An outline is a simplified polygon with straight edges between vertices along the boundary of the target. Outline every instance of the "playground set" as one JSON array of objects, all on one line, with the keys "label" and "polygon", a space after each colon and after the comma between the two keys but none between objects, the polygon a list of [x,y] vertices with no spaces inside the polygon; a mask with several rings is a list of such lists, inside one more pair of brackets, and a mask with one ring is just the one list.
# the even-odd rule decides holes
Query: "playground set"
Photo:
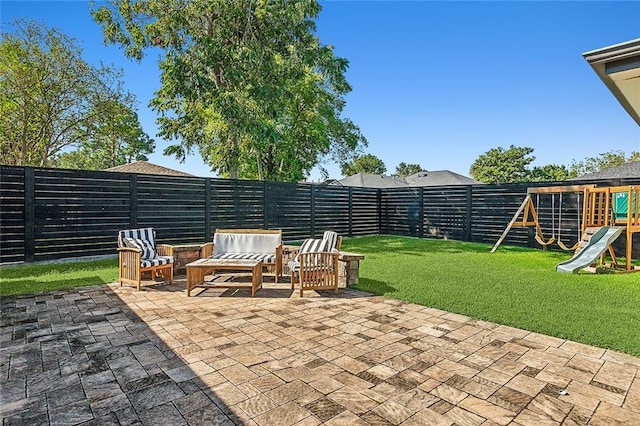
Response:
[{"label": "playground set", "polygon": [[[495,252],[513,227],[535,227],[535,240],[545,249],[554,243],[563,250],[575,250],[574,257],[557,265],[556,271],[574,273],[596,262],[598,258],[603,265],[607,251],[610,256],[612,267],[620,267],[612,243],[622,235],[626,235],[625,266],[626,271],[640,271],[638,267],[632,266],[633,244],[633,234],[640,232],[640,187],[628,186],[598,187],[592,184],[588,185],[554,186],[548,187],[530,187],[524,200],[491,251]],[[561,233],[563,205],[562,198],[565,193],[577,193],[578,203],[579,239],[570,247],[562,241]],[[551,194],[552,226],[550,239],[545,239],[539,219],[539,210],[540,197]],[[559,199],[557,233],[555,221],[555,203],[556,193]],[[583,202],[580,209],[580,198],[581,194]],[[537,203],[532,200],[535,194]]]}]

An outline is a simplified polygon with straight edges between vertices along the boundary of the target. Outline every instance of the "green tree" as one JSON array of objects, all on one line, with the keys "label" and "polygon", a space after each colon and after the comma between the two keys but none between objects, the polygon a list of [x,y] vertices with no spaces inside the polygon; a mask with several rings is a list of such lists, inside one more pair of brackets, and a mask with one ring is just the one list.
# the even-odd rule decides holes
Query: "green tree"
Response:
[{"label": "green tree", "polygon": [[550,165],[540,166],[534,167],[531,171],[529,175],[529,181],[561,181],[570,179],[577,176],[569,171],[566,166],[562,165],[548,164]]},{"label": "green tree", "polygon": [[141,60],[149,48],[160,51],[161,85],[150,105],[159,114],[158,123],[161,136],[178,141],[164,151],[182,161],[188,153],[198,150],[205,162],[222,176],[294,181],[304,178],[321,159],[330,156],[341,162],[366,142],[355,123],[340,117],[345,104],[344,97],[351,89],[344,76],[349,62],[334,56],[331,46],[322,45],[315,35],[315,20],[321,9],[316,0],[277,2],[266,0],[155,0],[139,1],[111,0],[92,11],[94,18],[102,27],[106,42],[122,45],[127,56]]},{"label": "green tree", "polygon": [[110,101],[97,106],[100,111],[95,115],[103,119],[95,123],[91,123],[92,127],[86,131],[88,138],[77,150],[62,153],[52,160],[52,164],[61,168],[75,168],[91,170],[101,170],[134,161],[144,161],[148,160],[147,154],[154,152],[155,142],[144,131],[139,122],[137,114],[126,105],[114,101]]},{"label": "green tree", "polygon": [[82,51],[74,39],[37,22],[20,20],[14,23],[13,33],[3,33],[0,42],[0,150],[2,164],[41,166],[53,165],[53,159],[70,150],[82,147],[92,136],[92,132],[114,119],[109,110],[99,106],[112,102],[132,108],[136,99],[122,88],[121,71],[104,66],[97,68],[90,66],[81,57]]},{"label": "green tree", "polygon": [[365,154],[354,158],[350,161],[341,164],[341,171],[344,177],[359,173],[366,173],[382,175],[386,172],[386,167],[383,161],[374,155],[370,154]]},{"label": "green tree", "polygon": [[584,160],[578,162],[573,160],[569,168],[572,174],[576,176],[581,176],[585,174],[594,173],[609,168],[618,166],[630,161],[640,161],[640,151],[632,151],[630,155],[627,157],[625,152],[620,150],[614,150],[602,153],[595,157],[588,157]]},{"label": "green tree", "polygon": [[418,164],[409,164],[402,162],[396,167],[396,172],[394,173],[398,176],[404,177],[423,171],[422,167]]},{"label": "green tree", "polygon": [[527,166],[536,158],[530,155],[534,150],[529,147],[517,147],[512,145],[507,149],[500,147],[491,149],[477,158],[472,165],[470,169],[471,176],[476,180],[486,183],[505,183],[524,182],[528,180],[530,172]]}]

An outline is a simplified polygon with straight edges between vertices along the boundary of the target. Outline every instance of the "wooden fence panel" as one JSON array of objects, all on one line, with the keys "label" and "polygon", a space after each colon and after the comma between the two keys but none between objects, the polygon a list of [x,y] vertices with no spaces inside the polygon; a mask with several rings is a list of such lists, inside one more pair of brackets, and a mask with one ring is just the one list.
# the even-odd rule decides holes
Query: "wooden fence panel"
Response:
[{"label": "wooden fence panel", "polygon": [[268,182],[266,185],[265,203],[267,207],[268,229],[282,229],[284,242],[298,241],[314,235],[315,230],[313,229],[312,214],[313,210],[312,185],[308,184],[292,184],[277,182]]},{"label": "wooden fence panel", "polygon": [[339,186],[313,185],[314,193],[314,221],[315,237],[321,237],[324,230],[331,230],[336,232],[341,235],[345,236],[349,234],[349,217],[350,211],[349,194],[349,190]]},{"label": "wooden fence panel", "polygon": [[378,199],[380,190],[372,188],[351,188],[351,210],[350,227],[352,236],[376,235],[381,233],[380,218],[380,212],[378,206]]},{"label": "wooden fence panel", "polygon": [[35,169],[35,220],[34,227],[35,233],[35,261],[109,254],[116,254],[116,230],[129,227],[129,180],[127,176],[105,172],[94,172],[53,169]]},{"label": "wooden fence panel", "polygon": [[419,216],[420,206],[419,188],[394,188],[381,190],[381,233],[394,235],[419,236],[420,220]]},{"label": "wooden fence panel", "polygon": [[[218,179],[212,179],[211,188],[211,211],[212,233],[217,228],[255,228],[260,229],[265,228],[265,208],[264,204],[265,192],[265,183],[256,181],[238,181]],[[208,239],[212,238],[213,234]]]},{"label": "wooden fence panel", "polygon": [[0,261],[10,263],[25,261],[25,178],[25,173],[26,169],[22,167],[0,166],[0,233],[1,237],[0,246]]},{"label": "wooden fence panel", "polygon": [[137,178],[137,227],[152,227],[156,234],[157,242],[170,244],[191,243],[204,243],[205,209],[205,178],[200,178],[148,175],[139,174]]},{"label": "wooden fence panel", "polygon": [[466,229],[467,203],[467,186],[451,186],[449,187],[425,187],[423,190],[423,237],[428,238],[438,238],[460,240],[465,240],[468,230]]}]

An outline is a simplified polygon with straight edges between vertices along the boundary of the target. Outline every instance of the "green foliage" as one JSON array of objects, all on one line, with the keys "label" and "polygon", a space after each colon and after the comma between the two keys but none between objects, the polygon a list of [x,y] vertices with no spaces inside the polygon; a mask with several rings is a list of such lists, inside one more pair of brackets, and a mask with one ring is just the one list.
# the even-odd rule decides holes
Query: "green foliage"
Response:
[{"label": "green foliage", "polygon": [[610,168],[619,166],[627,162],[634,161],[640,161],[640,151],[632,151],[630,155],[627,157],[625,152],[618,150],[614,150],[602,153],[598,156],[585,158],[585,160],[578,162],[574,160],[570,167],[570,172],[576,176],[581,176],[585,174],[593,173]]},{"label": "green foliage", "polygon": [[566,166],[562,165],[549,164],[544,166],[538,167],[534,167],[531,171],[529,175],[529,181],[561,181],[570,179],[576,176],[575,172],[568,170]]},{"label": "green foliage", "polygon": [[102,113],[98,115],[103,118],[98,125],[93,124],[91,129],[87,132],[90,136],[80,148],[74,151],[61,153],[52,160],[52,164],[61,168],[73,168],[91,170],[100,170],[135,161],[148,161],[146,154],[153,153],[155,146],[154,141],[144,132],[139,122],[137,114],[124,104],[113,101],[97,106]]},{"label": "green foliage", "polygon": [[343,159],[366,142],[356,125],[349,120],[340,117],[345,104],[344,97],[351,89],[344,76],[349,62],[334,56],[332,48],[321,44],[315,34],[315,20],[321,9],[317,1],[274,2],[267,0],[170,0],[139,1],[111,0],[93,10],[93,16],[103,29],[106,42],[122,45],[128,57],[141,59],[150,48],[160,52],[161,85],[151,103],[151,107],[160,114],[158,121],[161,136],[178,141],[164,151],[182,161],[188,153],[198,150],[204,161],[222,176],[291,181],[301,180],[325,156]]},{"label": "green foliage", "polygon": [[423,171],[422,167],[418,164],[409,164],[402,162],[396,167],[396,172],[394,173],[398,176],[404,177]]},{"label": "green foliage", "polygon": [[383,161],[374,155],[370,154],[365,154],[354,158],[350,161],[341,164],[341,171],[344,176],[350,176],[359,173],[365,173],[382,175],[387,171]]},{"label": "green foliage", "polygon": [[[123,134],[140,128],[136,118],[125,123],[130,129],[121,129],[113,134],[115,123],[121,121],[122,110],[127,110],[130,114],[135,101],[134,97],[123,90],[120,71],[102,65],[98,68],[92,67],[82,59],[82,51],[73,38],[33,21],[15,21],[13,33],[3,33],[0,42],[0,141],[1,160],[2,164],[41,166],[56,165],[56,158],[73,149],[79,150],[73,155],[77,161],[84,162],[86,155],[98,155],[95,150],[101,148],[96,138],[115,137],[127,139]],[[154,148],[152,144],[143,144],[142,153]]]},{"label": "green foliage", "polygon": [[508,150],[501,147],[491,149],[478,157],[472,165],[470,171],[471,176],[476,180],[486,183],[493,183],[498,184],[507,183],[526,182],[529,178],[529,171],[528,166],[536,157],[528,155],[535,151],[529,147],[518,147],[511,145]]},{"label": "green foliage", "polygon": [[343,250],[365,254],[365,260],[360,262],[360,281],[358,289],[480,319],[601,347],[622,351],[636,356],[640,355],[640,335],[637,331],[640,320],[640,281],[635,274],[619,274],[597,275],[587,273],[573,274],[562,274],[555,272],[555,264],[569,258],[572,254],[504,246],[494,253],[490,253],[491,245],[461,242],[385,236],[346,239],[343,244]]}]

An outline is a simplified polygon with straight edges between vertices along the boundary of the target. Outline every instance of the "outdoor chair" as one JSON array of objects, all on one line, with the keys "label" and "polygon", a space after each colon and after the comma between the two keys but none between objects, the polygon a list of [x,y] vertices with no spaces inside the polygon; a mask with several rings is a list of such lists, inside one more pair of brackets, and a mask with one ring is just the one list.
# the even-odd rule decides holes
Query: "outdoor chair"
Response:
[{"label": "outdoor chair", "polygon": [[121,287],[124,283],[131,284],[135,284],[139,292],[141,288],[141,277],[143,272],[150,271],[152,280],[158,277],[168,278],[170,284],[172,283],[174,262],[172,245],[155,244],[155,233],[153,228],[141,228],[143,229],[121,230],[118,234],[119,272],[119,281]]},{"label": "outdoor chair", "polygon": [[288,265],[291,272],[291,289],[294,289],[296,284],[300,284],[300,296],[303,297],[304,290],[333,290],[337,295],[338,291],[338,260],[339,254],[336,248],[328,252],[330,241],[323,239],[307,239],[302,244],[299,251],[294,260],[290,261]]}]

